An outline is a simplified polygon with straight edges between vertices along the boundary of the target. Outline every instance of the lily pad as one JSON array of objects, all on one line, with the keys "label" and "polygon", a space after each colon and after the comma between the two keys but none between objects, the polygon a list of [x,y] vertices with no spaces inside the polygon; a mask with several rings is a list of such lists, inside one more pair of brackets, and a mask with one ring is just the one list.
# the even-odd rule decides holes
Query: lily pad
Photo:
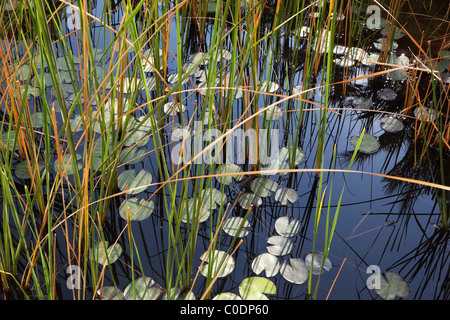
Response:
[{"label": "lily pad", "polygon": [[238,295],[234,293],[230,292],[222,292],[212,298],[212,300],[242,300],[242,298]]},{"label": "lily pad", "polygon": [[275,196],[275,200],[279,202],[283,205],[287,205],[289,203],[287,202],[293,203],[298,200],[298,195],[296,191],[290,188],[280,188],[276,191]]},{"label": "lily pad", "polygon": [[250,277],[243,280],[239,286],[239,292],[242,299],[247,300],[268,300],[266,294],[276,294],[276,287],[274,283],[270,280],[263,277],[256,276],[254,277]]},{"label": "lily pad", "polygon": [[[71,175],[74,173],[73,164],[74,159],[73,159],[72,155],[68,153],[63,157],[61,165],[61,169],[64,171],[65,175]],[[76,160],[77,162],[76,167],[78,171],[83,169],[82,157],[80,154],[76,154]],[[55,159],[54,165],[54,169],[57,173],[59,170],[59,161]]]},{"label": "lily pad", "polygon": [[[17,164],[16,168],[15,169],[15,175],[20,179],[29,179],[31,178],[31,174],[29,169],[28,162],[25,160]],[[38,161],[38,169],[41,173],[44,168],[45,163],[42,161]],[[35,169],[35,164],[31,164],[31,170],[34,171]]]},{"label": "lily pad", "polygon": [[270,191],[274,192],[278,189],[278,184],[274,181],[268,177],[264,176],[260,177],[259,177],[252,181],[250,185],[250,189],[257,195],[261,197],[266,197],[270,196]]},{"label": "lily pad", "polygon": [[259,83],[259,89],[263,92],[267,92],[272,93],[278,90],[279,89],[279,85],[276,83],[268,80],[264,80]]},{"label": "lily pad", "polygon": [[408,285],[404,279],[399,275],[395,273],[390,272],[386,272],[384,277],[380,277],[380,288],[375,290],[377,294],[385,300],[395,300],[397,297],[402,298],[406,298],[409,293],[409,289]]},{"label": "lily pad", "polygon": [[124,294],[121,290],[116,287],[112,286],[105,286],[97,290],[98,295],[101,297],[101,300],[123,300],[125,299]]},{"label": "lily pad", "polygon": [[211,251],[203,253],[200,257],[201,260],[204,260],[204,264],[202,266],[200,271],[203,276],[208,277],[208,273],[211,272],[211,278],[219,277],[225,277],[233,271],[235,267],[235,263],[234,258],[224,251],[218,250],[211,250]]},{"label": "lily pad", "polygon": [[202,61],[201,65],[202,64],[208,64],[209,62],[209,54],[207,53],[200,52],[193,54],[188,57],[189,61],[194,64],[199,63],[197,62]]},{"label": "lily pad", "polygon": [[381,128],[387,132],[394,133],[402,131],[404,129],[404,125],[403,122],[395,118],[395,117],[390,116],[388,117],[383,117],[380,122],[380,124]]},{"label": "lily pad", "polygon": [[437,116],[437,112],[428,108],[422,107],[418,107],[414,110],[414,114],[417,120],[422,121],[432,121],[436,120]]},{"label": "lily pad", "polygon": [[270,108],[262,113],[259,114],[260,117],[264,117],[265,116],[267,121],[277,121],[283,117],[284,113],[278,106],[274,106]]},{"label": "lily pad", "polygon": [[174,102],[169,102],[165,104],[164,105],[164,113],[167,115],[175,113],[176,114],[179,112],[184,112],[186,109],[186,105],[179,103],[181,104],[178,104]]},{"label": "lily pad", "polygon": [[376,64],[378,62],[380,55],[376,53],[370,53],[363,57],[363,59],[361,59],[361,64],[369,66],[372,65]]},{"label": "lily pad", "polygon": [[315,253],[310,253],[306,255],[305,259],[305,263],[308,270],[310,269],[312,264],[312,274],[317,275],[321,274],[322,267],[322,263],[323,265],[323,270],[329,271],[332,267],[332,263],[331,262],[327,257],[324,261],[324,257],[322,253],[318,252],[313,252]]},{"label": "lily pad", "polygon": [[245,192],[239,197],[238,201],[240,205],[243,209],[249,209],[251,205],[257,206],[257,207],[261,205],[262,203],[262,198],[259,196],[250,192]]},{"label": "lily pad", "polygon": [[202,202],[203,208],[207,209],[208,210],[213,210],[215,209],[222,204],[226,203],[226,196],[219,190],[215,188],[208,188],[201,191],[200,194],[202,198]]},{"label": "lily pad", "polygon": [[363,97],[357,97],[359,98],[355,98],[352,102],[352,104],[355,108],[363,110],[368,110],[372,108],[373,107],[373,103],[371,99]]},{"label": "lily pad", "polygon": [[383,36],[387,37],[388,33],[392,31],[392,35],[393,39],[397,40],[405,36],[405,33],[400,29],[396,27],[395,26],[393,31],[390,30],[390,26],[388,23],[380,32]]},{"label": "lily pad", "polygon": [[[377,138],[370,134],[366,133],[365,133],[361,141],[358,151],[359,152],[367,154],[372,154],[379,150],[379,142]],[[351,144],[355,147],[356,147],[359,140],[359,136],[352,136],[350,140]]]},{"label": "lily pad", "polygon": [[155,282],[151,278],[146,276],[142,276],[135,280],[133,286],[132,282],[128,284],[124,291],[124,296],[126,300],[156,300],[162,293],[161,289],[157,286],[153,286]]},{"label": "lily pad", "polygon": [[385,100],[386,101],[392,101],[396,99],[397,95],[397,93],[393,90],[389,88],[383,88],[377,91],[377,96],[381,99]]},{"label": "lily pad", "polygon": [[250,231],[244,228],[247,228],[251,226],[249,222],[242,217],[229,217],[224,221],[222,225],[222,229],[228,234],[234,237],[234,236],[239,237],[241,238],[246,236]]},{"label": "lily pad", "polygon": [[151,215],[153,211],[155,206],[153,201],[147,201],[144,199],[131,198],[126,200],[122,202],[119,208],[119,214],[123,219],[127,220],[127,211],[129,211],[130,221],[141,221],[147,219]]},{"label": "lily pad", "polygon": [[244,176],[242,175],[231,175],[234,173],[238,173],[242,172],[242,168],[239,166],[235,164],[231,164],[225,163],[227,164],[222,164],[218,166],[216,170],[216,174],[228,174],[230,175],[218,176],[217,179],[221,184],[229,185],[233,182],[233,178],[237,181],[243,180]]},{"label": "lily pad", "polygon": [[136,164],[143,161],[146,155],[146,150],[142,148],[132,147],[129,149],[122,149],[119,158],[119,162],[122,164]]},{"label": "lily pad", "polygon": [[290,253],[293,247],[293,241],[288,238],[281,236],[272,236],[266,241],[273,246],[267,246],[267,248],[268,252],[275,256],[282,256]]},{"label": "lily pad", "polygon": [[[378,50],[380,50],[384,47],[385,48],[389,48],[387,47],[391,44],[389,43],[388,43],[386,38],[379,38],[373,43],[374,47]],[[396,41],[392,41],[392,50],[396,50],[398,48],[398,44]]]},{"label": "lily pad", "polygon": [[266,277],[272,277],[278,274],[280,268],[280,264],[278,259],[279,258],[270,253],[263,253],[259,255],[252,261],[251,267],[254,272],[259,275],[261,272],[265,271]]},{"label": "lily pad", "polygon": [[[122,247],[117,243],[110,246],[109,245],[108,241],[103,242],[99,242],[93,246],[89,252],[90,259],[102,265],[108,265],[113,263],[119,258],[122,253]],[[106,251],[105,249],[106,246]]]},{"label": "lily pad", "polygon": [[337,66],[345,68],[351,67],[355,65],[356,64],[356,60],[352,59],[348,57],[345,57],[341,58],[337,58],[332,61],[337,65]]},{"label": "lily pad", "polygon": [[308,279],[309,273],[309,269],[306,265],[304,261],[298,258],[290,258],[290,264],[286,261],[284,261],[280,268],[280,272],[284,279],[292,283],[297,284],[302,284]]},{"label": "lily pad", "polygon": [[132,168],[131,170],[126,170],[118,176],[118,186],[121,191],[127,191],[128,194],[137,194],[147,189],[149,184],[151,184],[152,180],[152,175],[148,172],[143,169],[136,174]]},{"label": "lily pad", "polygon": [[[195,203],[196,200],[194,198],[190,198],[187,202],[182,209],[181,221],[185,223],[192,223],[192,221],[198,222],[197,221],[198,218],[198,220],[199,224],[207,220],[211,214],[211,211],[203,206],[201,209],[200,215],[199,217],[194,220],[194,216],[198,216],[198,212],[200,209],[200,204],[198,204],[196,208]],[[194,210],[195,207],[195,212]]]},{"label": "lily pad", "polygon": [[284,237],[291,237],[297,235],[301,228],[301,224],[300,223],[297,219],[293,219],[290,221],[288,216],[282,216],[277,219],[275,223],[275,228],[278,234]]}]

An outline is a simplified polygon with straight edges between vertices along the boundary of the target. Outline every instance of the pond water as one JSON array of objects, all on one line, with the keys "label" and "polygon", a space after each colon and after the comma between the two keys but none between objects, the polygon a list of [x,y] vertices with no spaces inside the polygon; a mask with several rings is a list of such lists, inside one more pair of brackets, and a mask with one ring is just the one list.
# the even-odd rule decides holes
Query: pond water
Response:
[{"label": "pond water", "polygon": [[[305,158],[295,167],[300,171],[289,174],[278,173],[269,176],[280,187],[288,187],[296,191],[298,198],[284,205],[275,199],[275,188],[248,215],[248,232],[234,254],[235,270],[215,283],[211,296],[224,292],[239,293],[239,286],[244,278],[256,276],[251,264],[257,256],[268,251],[268,238],[278,234],[274,224],[279,217],[287,216],[300,222],[301,230],[291,237],[292,250],[277,257],[280,263],[291,258],[305,259],[310,252],[323,252],[328,209],[332,219],[339,213],[328,257],[332,266],[321,275],[317,299],[350,299],[361,300],[382,299],[374,289],[368,288],[368,279],[373,275],[367,268],[377,268],[381,273],[390,272],[400,275],[407,284],[409,292],[405,299],[445,300],[449,298],[449,284],[448,233],[440,229],[440,212],[436,204],[434,190],[428,186],[388,178],[375,174],[401,176],[409,179],[431,181],[439,176],[440,159],[438,149],[426,146],[429,156],[419,165],[415,165],[417,150],[421,150],[423,142],[415,139],[414,118],[402,113],[408,82],[380,76],[364,77],[378,70],[374,65],[358,63],[356,67],[347,68],[334,64],[334,82],[338,83],[346,77],[359,77],[358,80],[331,86],[327,103],[326,138],[324,142],[323,167],[341,169],[335,172],[325,172],[321,181],[311,169],[316,168],[321,112],[318,105],[325,105],[325,96],[319,86],[326,73],[321,66],[310,83],[319,87],[307,98],[314,103],[304,103],[303,122],[299,125],[300,102],[292,99],[277,104],[284,113],[271,125],[278,130],[280,147],[291,145],[296,138]],[[157,285],[164,289],[166,281],[166,262],[169,242],[167,214],[164,202],[165,195],[152,186],[139,194],[140,199],[151,198],[155,205],[151,215],[143,221],[131,223],[143,273],[153,279]],[[278,85],[275,95],[260,96],[258,104],[260,108],[281,100],[304,81],[303,42],[294,41],[294,34],[286,34],[278,43],[280,47],[261,45],[260,78],[266,80],[268,74],[267,57],[275,56],[269,80]],[[110,266],[115,282],[122,291],[132,280],[128,237],[123,234],[127,223],[120,215],[119,208],[126,198],[123,194],[113,198],[110,213],[103,226],[106,238],[111,244],[117,239],[123,250],[119,259]],[[306,283],[294,285],[279,273],[269,278],[276,286],[276,292],[267,296],[274,300],[302,300],[308,298]],[[186,107],[181,121],[179,115],[168,118],[167,142],[171,141],[172,127],[195,118],[195,106],[204,99],[200,93],[191,94],[192,84],[186,82],[183,103]],[[209,219],[199,225],[194,266],[195,272],[201,261],[199,257],[209,248],[211,233],[216,231],[217,210],[213,210]],[[224,191],[228,203],[233,204],[240,194],[251,190],[248,175],[242,180],[225,185],[212,178],[213,187]],[[366,135],[375,137],[376,147],[366,153],[358,152],[354,160],[351,173],[347,173],[353,153],[352,137],[359,137],[363,129]],[[124,167],[139,172],[142,168],[151,173],[155,183],[161,179],[155,154],[150,152],[143,160]],[[67,274],[60,272],[58,290],[64,299],[71,299],[74,293],[66,286]],[[193,32],[184,53],[187,62],[190,56],[199,51],[198,35]],[[107,48],[108,37],[99,36],[106,31],[94,23],[92,39],[98,39],[98,48]],[[239,119],[246,104],[245,97],[233,101],[233,120]],[[318,190],[325,193],[320,223],[315,228]],[[192,291],[198,299],[206,289],[204,277],[200,275]],[[170,33],[169,46],[175,53],[177,48],[176,22],[173,18]],[[229,215],[244,218],[248,210],[237,202]],[[224,233],[220,237],[219,243],[226,251],[234,238]],[[168,75],[177,72],[176,58],[169,52]],[[63,247],[57,258],[63,271],[67,267],[66,254]],[[140,147],[144,150],[154,150],[154,144],[151,138],[147,144]],[[112,276],[107,270],[104,285],[112,285]],[[76,39],[73,34],[69,39],[76,57]],[[99,1],[92,14],[101,15],[102,5]],[[112,21],[120,22],[120,9],[112,17]],[[378,53],[377,49],[366,44],[367,52]],[[141,94],[137,103],[145,103],[145,95]],[[313,288],[318,280],[318,275],[312,275]],[[271,18],[268,10],[266,20],[269,29]],[[64,243],[64,234],[59,234],[57,239]],[[282,50],[282,55],[274,54],[272,50]],[[192,75],[191,79],[198,84],[198,77]],[[240,165],[245,170],[250,170],[250,165]],[[444,158],[444,167],[448,168],[448,159]],[[165,153],[173,152],[169,145]],[[387,121],[393,126],[385,127]],[[205,41],[206,51],[209,39]]]}]

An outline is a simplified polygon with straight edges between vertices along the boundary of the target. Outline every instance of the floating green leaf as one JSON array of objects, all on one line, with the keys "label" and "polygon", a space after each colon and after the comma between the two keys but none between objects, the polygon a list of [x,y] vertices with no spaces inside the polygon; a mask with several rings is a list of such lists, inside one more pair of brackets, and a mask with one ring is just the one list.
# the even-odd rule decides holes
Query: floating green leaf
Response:
[{"label": "floating green leaf", "polygon": [[290,188],[284,187],[286,188],[280,188],[276,191],[275,196],[275,200],[279,202],[283,205],[287,205],[288,202],[293,203],[298,200],[298,195],[296,191]]},{"label": "floating green leaf", "polygon": [[276,294],[276,287],[274,283],[270,280],[263,277],[256,276],[254,277],[250,277],[243,280],[239,286],[239,292],[242,299],[247,300],[268,300],[266,294]]},{"label": "floating green leaf", "polygon": [[270,191],[274,192],[278,189],[278,184],[274,181],[266,176],[262,176],[257,178],[251,182],[250,187],[253,192],[257,195],[261,197],[266,197],[270,196]]},{"label": "floating green leaf", "polygon": [[399,120],[393,117],[389,116],[390,117],[384,117],[380,120],[380,124],[381,128],[387,132],[394,133],[401,131],[404,129],[404,124]]},{"label": "floating green leaf", "polygon": [[[361,141],[361,143],[359,147],[358,152],[369,154],[372,154],[379,150],[379,142],[377,138],[370,134],[366,133],[365,133]],[[359,136],[352,136],[350,140],[351,144],[355,147],[356,147],[359,140]]]},{"label": "floating green leaf", "polygon": [[267,246],[267,251],[275,256],[282,256],[290,253],[293,247],[293,241],[288,238],[281,236],[272,236],[266,241],[273,246]]},{"label": "floating green leaf", "polygon": [[156,282],[149,277],[143,276],[135,280],[135,281],[128,284],[124,291],[124,296],[126,300],[156,300],[160,296],[162,292],[160,288],[152,285]]},{"label": "floating green leaf", "polygon": [[151,215],[153,211],[155,206],[153,201],[147,201],[144,199],[131,198],[126,200],[122,202],[119,208],[119,214],[123,219],[127,220],[127,214],[129,211],[130,221],[141,221],[147,219]]},{"label": "floating green leaf", "polygon": [[152,175],[148,172],[143,169],[136,174],[132,168],[131,170],[126,170],[121,173],[118,177],[118,186],[121,191],[127,191],[128,194],[136,194],[141,192],[148,188],[152,181]]},{"label": "floating green leaf", "polygon": [[212,300],[242,300],[242,298],[238,295],[234,293],[230,292],[222,292],[212,298]]},{"label": "floating green leaf", "polygon": [[170,115],[174,113],[176,114],[179,112],[184,112],[186,109],[186,105],[179,103],[171,102],[167,102],[169,103],[164,104],[164,112],[166,115]]},{"label": "floating green leaf", "polygon": [[242,217],[229,217],[224,221],[222,225],[222,229],[228,234],[232,236],[243,237],[245,237],[249,232],[246,228],[247,228],[251,226],[249,222]]},{"label": "floating green leaf", "polygon": [[245,192],[239,197],[238,201],[240,205],[243,209],[249,209],[251,205],[257,206],[257,207],[261,205],[262,204],[262,200],[260,196],[257,195],[250,192]]},{"label": "floating green leaf", "polygon": [[377,91],[377,96],[382,99],[388,101],[392,101],[396,99],[397,95],[397,93],[393,90],[389,88],[383,88]]},{"label": "floating green leaf", "polygon": [[274,106],[270,108],[262,113],[259,114],[260,117],[264,117],[265,116],[267,120],[272,121],[277,121],[282,117],[284,113],[281,109],[281,108],[277,106]]},{"label": "floating green leaf", "polygon": [[371,99],[363,97],[358,97],[352,101],[352,104],[355,108],[363,110],[368,110],[372,108],[373,107],[373,103]]},{"label": "floating green leaf", "polygon": [[119,289],[113,286],[105,286],[100,289],[97,290],[97,294],[101,297],[101,300],[124,300],[125,298],[124,293]]},{"label": "floating green leaf", "polygon": [[259,275],[264,270],[267,277],[272,277],[276,275],[279,271],[280,267],[280,263],[279,262],[278,257],[277,257],[270,253],[263,253],[259,255],[252,261],[252,262],[251,266],[253,271],[257,274]]},{"label": "floating green leaf", "polygon": [[397,297],[402,298],[406,298],[409,293],[409,287],[405,280],[399,275],[395,273],[390,272],[386,272],[384,277],[380,277],[380,288],[375,288],[376,293],[385,300],[395,300]]},{"label": "floating green leaf", "polygon": [[[91,260],[96,262],[102,265],[108,265],[113,263],[119,258],[122,253],[122,248],[120,244],[116,243],[110,246],[107,240],[103,242],[99,242],[93,246],[89,252],[89,256]],[[106,246],[106,251],[105,249]]]},{"label": "floating green leaf", "polygon": [[308,279],[309,273],[309,269],[306,265],[304,261],[298,258],[290,258],[290,264],[285,260],[280,268],[280,272],[284,279],[292,283],[297,284],[302,284]]},{"label": "floating green leaf", "polygon": [[235,267],[235,263],[234,258],[224,251],[218,250],[210,250],[210,251],[203,253],[200,257],[201,260],[204,260],[204,264],[202,266],[200,271],[203,276],[208,277],[209,271],[210,273],[211,278],[218,277],[225,277],[233,271]]},{"label": "floating green leaf", "polygon": [[266,92],[272,93],[278,90],[279,89],[279,85],[276,83],[268,80],[264,80],[259,83],[259,87],[261,91]]},{"label": "floating green leaf", "polygon": [[[61,170],[63,170],[66,176],[67,175],[71,175],[74,173],[73,164],[74,159],[73,159],[72,155],[68,153],[63,157],[61,165]],[[76,154],[76,167],[78,171],[83,169],[82,157],[80,154]],[[57,173],[59,170],[59,162],[57,158],[54,163],[54,169]]]},{"label": "floating green leaf", "polygon": [[224,203],[226,203],[226,196],[219,190],[215,188],[209,188],[202,190],[200,193],[202,201],[202,204],[204,208],[209,210],[213,210],[219,206]]},{"label": "floating green leaf", "polygon": [[204,206],[201,208],[200,217],[197,217],[199,216],[198,212],[200,209],[200,205],[197,201],[197,206],[195,206],[196,199],[192,198],[188,199],[187,203],[183,204],[181,219],[182,222],[187,223],[192,223],[192,221],[198,221],[193,218],[196,217],[200,223],[206,221],[209,217],[211,213],[211,211]]},{"label": "floating green leaf", "polygon": [[[18,164],[17,165],[15,169],[15,175],[20,179],[29,179],[31,178],[31,174],[35,169],[35,165],[33,162],[31,165],[31,171],[32,169],[31,173],[29,169],[28,163],[25,159],[24,161],[22,161]],[[38,169],[41,173],[44,168],[45,163],[42,161],[38,161]]]},{"label": "floating green leaf", "polygon": [[227,164],[222,164],[218,166],[216,170],[216,174],[227,174],[229,175],[219,176],[218,175],[217,180],[222,184],[228,185],[233,182],[233,178],[237,181],[239,181],[243,179],[243,175],[233,175],[233,173],[238,173],[242,172],[242,168],[239,166],[235,164],[225,163]]},{"label": "floating green leaf", "polygon": [[275,228],[279,235],[283,236],[284,237],[290,237],[295,236],[299,232],[301,228],[301,224],[300,223],[297,219],[292,219],[290,222],[288,216],[282,216],[277,219],[275,223]]},{"label": "floating green leaf", "polygon": [[322,263],[323,265],[323,270],[329,271],[332,267],[332,263],[331,262],[328,258],[324,258],[323,254],[319,252],[313,252],[315,253],[310,253],[306,255],[305,259],[305,263],[307,268],[310,269],[312,264],[312,274],[317,275],[321,274],[322,267]]}]

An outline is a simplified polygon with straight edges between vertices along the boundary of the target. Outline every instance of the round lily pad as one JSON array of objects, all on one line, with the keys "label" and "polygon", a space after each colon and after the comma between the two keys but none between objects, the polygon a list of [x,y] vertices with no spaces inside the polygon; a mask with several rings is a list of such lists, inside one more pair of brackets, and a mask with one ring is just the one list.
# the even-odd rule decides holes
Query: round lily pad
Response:
[{"label": "round lily pad", "polygon": [[[103,242],[99,242],[93,246],[89,252],[90,259],[97,262],[102,265],[108,265],[114,263],[119,257],[122,253],[122,248],[120,244],[116,243],[110,246],[109,245],[108,241]],[[106,251],[105,249],[106,246]]]},{"label": "round lily pad", "polygon": [[119,214],[123,219],[127,220],[127,213],[129,210],[130,221],[141,221],[147,219],[152,213],[154,209],[154,201],[147,201],[144,199],[131,198],[126,200],[122,202],[119,208]]},{"label": "round lily pad", "polygon": [[[20,179],[29,179],[31,178],[31,174],[29,168],[28,163],[26,160],[22,161],[18,164],[17,165],[15,169],[15,175]],[[45,165],[43,161],[38,161],[38,166],[39,172],[43,172],[42,171]],[[31,164],[31,172],[35,169],[35,165]]]},{"label": "round lily pad", "polygon": [[242,300],[242,298],[238,295],[234,293],[230,292],[224,292],[220,293],[213,298],[211,299],[214,300]]},{"label": "round lily pad", "polygon": [[222,184],[228,185],[233,182],[233,178],[238,181],[242,180],[244,178],[243,175],[232,175],[233,173],[237,173],[242,172],[242,168],[239,166],[235,164],[231,164],[225,163],[227,164],[222,164],[218,166],[216,170],[216,174],[227,174],[229,175],[219,176],[218,175],[217,180]]},{"label": "round lily pad", "polygon": [[[68,153],[63,157],[61,165],[61,170],[63,170],[66,176],[67,175],[71,175],[74,173],[73,164],[74,159],[73,158],[71,154]],[[83,166],[82,161],[82,157],[80,154],[76,154],[77,162],[76,166],[78,170],[82,170]],[[54,163],[54,169],[57,173],[59,170],[59,162],[57,158]]]},{"label": "round lily pad", "polygon": [[301,224],[300,223],[297,219],[292,219],[291,222],[288,216],[282,216],[277,219],[275,223],[275,228],[278,234],[284,237],[290,237],[295,236],[299,232],[301,228]]},{"label": "round lily pad", "polygon": [[267,241],[267,242],[272,245],[267,247],[268,252],[274,255],[275,256],[282,256],[290,253],[293,247],[293,241],[288,238],[280,236],[271,236]]},{"label": "round lily pad", "polygon": [[381,99],[385,100],[386,101],[392,101],[396,99],[397,95],[397,93],[393,90],[389,88],[383,88],[377,91],[377,96]]},{"label": "round lily pad", "polygon": [[422,121],[432,121],[436,120],[437,116],[437,112],[428,108],[422,107],[417,107],[414,112],[414,114],[417,120]]},{"label": "round lily pad", "polygon": [[390,272],[386,272],[384,277],[380,277],[380,288],[375,288],[376,293],[385,300],[393,300],[397,297],[402,298],[406,298],[409,293],[409,289],[408,285],[404,279],[399,275],[395,273]]},{"label": "round lily pad", "polygon": [[259,114],[260,117],[262,117],[266,116],[266,119],[269,121],[277,121],[282,117],[284,113],[281,109],[281,108],[277,106],[274,106],[270,108],[262,113]]},{"label": "round lily pad", "polygon": [[298,258],[290,258],[289,263],[285,260],[280,268],[280,272],[284,279],[292,283],[297,284],[302,284],[308,279],[309,273],[309,269],[306,265],[304,261]]},{"label": "round lily pad", "polygon": [[381,119],[380,124],[381,128],[387,132],[394,133],[401,131],[404,129],[404,125],[403,122],[391,116],[387,117],[384,117]]},{"label": "round lily pad", "polygon": [[142,276],[135,280],[135,281],[128,284],[124,291],[124,296],[126,300],[156,300],[162,293],[161,288],[152,285],[155,283],[154,280],[146,276]]},{"label": "round lily pad", "polygon": [[259,90],[261,90],[263,92],[267,92],[272,93],[278,90],[279,89],[279,85],[276,83],[268,80],[264,80],[259,83]]},{"label": "round lily pad", "polygon": [[239,197],[238,201],[240,205],[243,209],[249,209],[251,205],[258,206],[260,206],[262,203],[262,198],[259,196],[250,192],[245,192]]},{"label": "round lily pad", "polygon": [[267,277],[271,277],[275,276],[279,272],[280,266],[280,264],[278,259],[279,258],[274,255],[270,253],[263,253],[259,255],[252,261],[251,267],[254,272],[259,275],[261,272],[265,271],[265,273]]},{"label": "round lily pad", "polygon": [[235,267],[235,263],[234,258],[224,251],[218,250],[212,250],[202,254],[200,257],[201,260],[204,260],[204,264],[202,266],[200,271],[203,276],[208,277],[208,273],[211,272],[211,278],[218,277],[225,277],[233,271]]},{"label": "round lily pad", "polygon": [[[377,138],[370,134],[365,133],[361,141],[358,151],[359,152],[367,154],[372,154],[379,150],[379,142]],[[356,147],[359,140],[359,136],[352,136],[350,140],[351,144],[355,147]]]},{"label": "round lily pad", "polygon": [[257,195],[261,197],[266,197],[270,196],[270,191],[275,192],[278,186],[278,184],[277,183],[268,177],[264,176],[257,178],[251,182],[250,187],[253,192]]},{"label": "round lily pad", "polygon": [[265,294],[276,294],[276,287],[274,283],[270,280],[263,277],[256,276],[254,277],[250,277],[243,280],[239,286],[239,292],[242,299],[247,300],[269,300]]},{"label": "round lily pad", "polygon": [[371,99],[363,97],[357,97],[359,98],[355,98],[352,102],[352,104],[355,108],[363,110],[368,110],[372,108],[373,107],[373,103]]},{"label": "round lily pad", "polygon": [[121,191],[127,191],[128,194],[136,194],[141,192],[148,188],[152,181],[152,175],[148,172],[143,169],[136,174],[132,168],[131,170],[126,170],[121,173],[118,177],[118,186]]},{"label": "round lily pad", "polygon": [[[375,48],[378,50],[381,50],[383,47],[388,48],[386,47],[390,45],[390,43],[387,43],[387,39],[385,38],[379,38],[373,43]],[[392,44],[392,50],[396,50],[398,47],[398,43],[395,41],[393,41]]]},{"label": "round lily pad", "polygon": [[249,230],[245,229],[251,226],[249,222],[242,217],[229,217],[224,221],[222,225],[222,229],[228,234],[232,236],[243,237],[245,237],[249,232]]},{"label": "round lily pad", "polygon": [[287,188],[279,188],[276,192],[274,197],[276,201],[280,202],[283,205],[287,205],[288,202],[293,203],[298,200],[298,195],[296,191],[290,188],[285,187]]},{"label": "round lily pad", "polygon": [[322,263],[323,265],[323,270],[329,271],[332,267],[332,263],[331,262],[328,258],[324,258],[323,254],[319,252],[315,252],[313,253],[308,253],[305,258],[305,263],[308,270],[312,267],[313,268],[312,272],[315,276],[316,275],[320,274],[322,269]]},{"label": "round lily pad", "polygon": [[122,291],[116,287],[112,286],[105,286],[97,290],[98,295],[101,297],[101,300],[123,300],[125,299],[124,295]]},{"label": "round lily pad", "polygon": [[[189,198],[191,199],[188,199],[187,203],[183,205],[181,219],[182,222],[187,223],[191,223],[193,222],[197,223],[197,219],[201,223],[207,220],[211,214],[211,211],[204,206],[202,206],[200,210],[201,203],[200,205],[197,201],[197,205],[196,207],[195,202],[196,200],[193,198]],[[199,215],[198,211],[201,210],[199,218],[198,216]],[[198,217],[198,218],[194,218],[194,217]]]}]

